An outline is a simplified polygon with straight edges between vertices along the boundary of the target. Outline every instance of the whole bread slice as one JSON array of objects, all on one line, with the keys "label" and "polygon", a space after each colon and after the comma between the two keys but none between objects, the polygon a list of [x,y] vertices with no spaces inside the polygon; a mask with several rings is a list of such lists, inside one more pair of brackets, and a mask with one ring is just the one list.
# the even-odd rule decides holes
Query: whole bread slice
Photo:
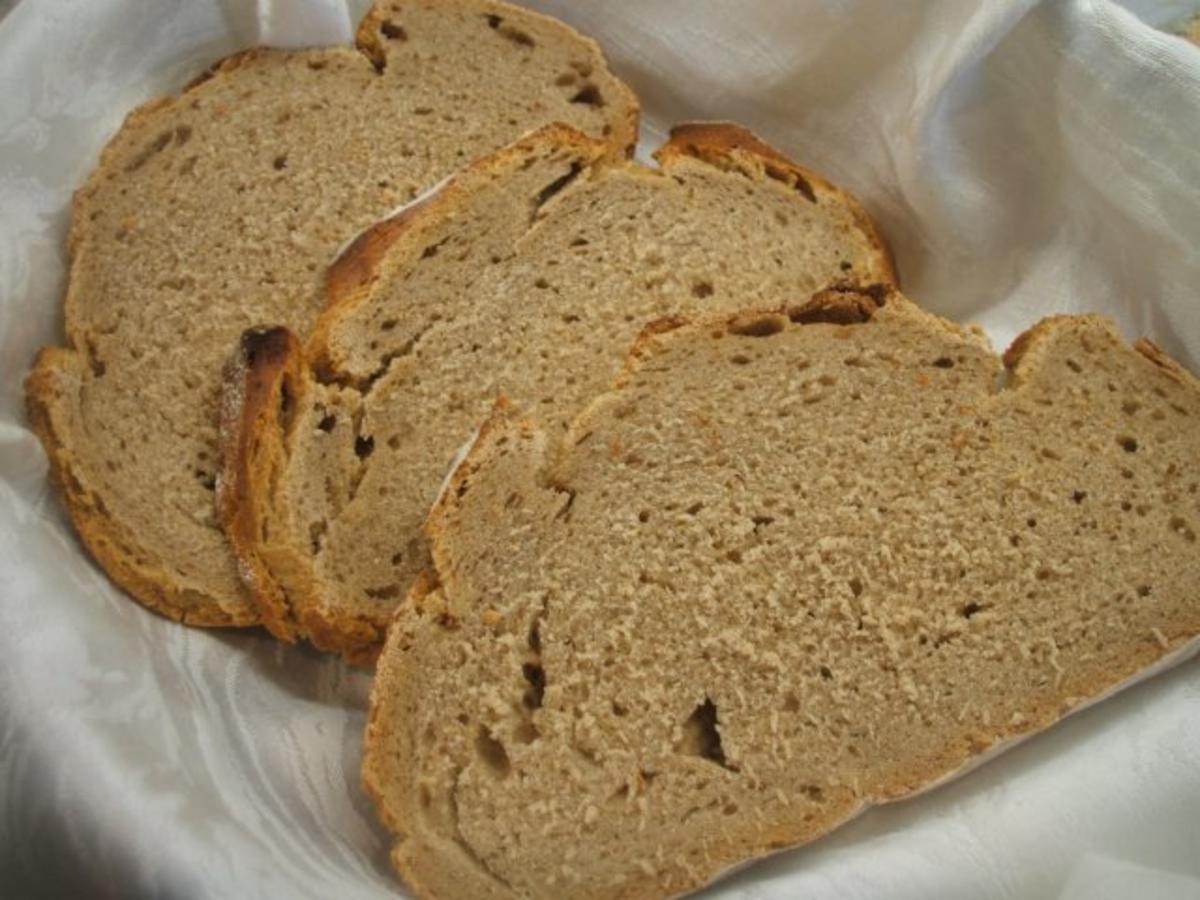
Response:
[{"label": "whole bread slice", "polygon": [[242,331],[261,322],[282,323],[305,334],[324,302],[323,274],[345,240],[462,164],[551,121],[571,122],[621,154],[636,140],[637,101],[610,73],[597,46],[555,20],[490,0],[380,0],[362,20],[356,46],[295,51],[255,49],[222,60],[178,96],[155,100],[133,111],[103,152],[99,165],[75,199],[70,237],[71,260],[66,301],[66,347],[43,350],[27,383],[29,416],[45,447],[76,528],[99,563],[134,597],[162,614],[197,625],[236,625],[257,622],[257,610],[246,595],[214,510],[221,366]]},{"label": "whole bread slice", "polygon": [[248,334],[227,378],[225,522],[270,631],[289,641],[301,636],[359,661],[377,654],[391,612],[428,562],[421,526],[452,457],[501,393],[562,428],[584,401],[610,383],[631,340],[646,321],[668,314],[733,309],[770,297],[803,296],[836,281],[885,282],[896,278],[886,248],[857,201],[732,124],[680,126],[657,154],[661,170],[611,158],[602,144],[566,127],[551,126],[457,175],[437,192],[363,233],[332,268],[329,277],[330,303],[303,352],[296,340],[272,331]]},{"label": "whole bread slice", "polygon": [[1197,646],[1200,620],[1200,384],[1149,343],[1128,347],[1105,319],[1084,316],[1048,319],[1019,339],[1001,362],[977,335],[926,314],[895,293],[824,292],[811,301],[768,312],[659,324],[642,335],[615,387],[594,400],[565,435],[503,411],[492,418],[449,480],[428,521],[434,566],[398,610],[377,669],[366,739],[364,781],[395,841],[393,862],[418,896],[442,898],[649,898],[693,891],[740,861],[819,837],[868,805],[902,797],[949,776],[1000,743],[1037,731],[1152,665]]}]

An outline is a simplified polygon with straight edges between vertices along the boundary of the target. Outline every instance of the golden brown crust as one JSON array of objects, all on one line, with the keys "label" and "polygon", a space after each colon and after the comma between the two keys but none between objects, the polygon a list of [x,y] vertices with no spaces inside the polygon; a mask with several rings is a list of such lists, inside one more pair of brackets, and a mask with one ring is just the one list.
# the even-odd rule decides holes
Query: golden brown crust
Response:
[{"label": "golden brown crust", "polygon": [[1200,387],[1195,376],[1171,357],[1153,341],[1146,337],[1142,337],[1133,344],[1134,349],[1174,380],[1183,385],[1195,388]]},{"label": "golden brown crust", "polygon": [[1054,315],[1042,319],[1018,335],[1003,354],[1003,362],[1007,369],[1014,370],[1019,366],[1022,360],[1038,341],[1050,335],[1056,328],[1069,326],[1075,321],[1075,317],[1064,315]]},{"label": "golden brown crust", "polygon": [[145,561],[135,549],[137,544],[120,524],[110,516],[101,497],[87,487],[76,475],[71,450],[60,440],[56,412],[65,382],[78,381],[87,362],[81,355],[69,349],[48,347],[40,350],[26,382],[26,408],[31,427],[46,451],[52,480],[58,488],[73,525],[90,554],[120,587],[149,609],[167,618],[189,625],[211,627],[246,626],[257,624],[257,613],[248,605],[233,611],[214,605],[197,606],[198,594],[177,582],[168,572]]},{"label": "golden brown crust", "polygon": [[283,463],[284,434],[303,392],[301,349],[295,337],[283,327],[246,330],[225,369],[220,422],[222,465],[217,481],[217,513],[238,560],[240,573],[261,615],[262,622],[278,639],[294,643],[297,633],[291,619],[287,593],[274,577],[262,553],[263,522],[268,516],[269,497],[277,470]]},{"label": "golden brown crust", "polygon": [[671,129],[669,141],[653,154],[666,170],[673,159],[691,157],[721,168],[746,172],[738,160],[748,154],[759,159],[765,176],[793,187],[811,202],[824,202],[826,198],[845,206],[868,239],[874,252],[873,265],[869,280],[888,283],[900,287],[900,280],[891,249],[873,220],[855,196],[831,183],[818,174],[794,162],[746,128],[730,122],[693,122],[676,125]]}]

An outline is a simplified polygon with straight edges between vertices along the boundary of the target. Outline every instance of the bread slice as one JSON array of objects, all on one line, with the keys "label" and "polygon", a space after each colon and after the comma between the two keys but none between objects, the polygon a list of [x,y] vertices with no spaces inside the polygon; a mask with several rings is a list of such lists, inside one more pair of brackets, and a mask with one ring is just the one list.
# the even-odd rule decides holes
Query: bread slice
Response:
[{"label": "bread slice", "polygon": [[871,804],[897,799],[947,777],[1003,742],[1040,730],[1147,668],[1200,646],[1200,383],[1149,343],[1127,346],[1106,319],[1085,316],[1049,318],[1022,336],[1001,362],[977,335],[920,311],[897,293],[832,291],[776,311],[660,323],[640,337],[616,386],[593,401],[565,435],[504,412],[494,416],[452,476],[428,520],[434,566],[397,613],[377,670],[366,738],[365,783],[395,841],[392,860],[421,897],[662,897],[696,889],[741,860],[814,839]]},{"label": "bread slice", "polygon": [[550,121],[572,122],[620,154],[636,140],[637,103],[627,88],[610,74],[596,44],[552,19],[489,0],[388,0],[374,4],[359,28],[356,46],[297,51],[254,49],[223,60],[176,97],[161,98],[134,111],[105,149],[97,169],[76,196],[70,238],[71,261],[66,304],[67,347],[43,350],[28,381],[29,416],[44,444],[73,520],[90,551],[114,579],[144,604],[170,617],[198,625],[239,625],[258,621],[214,512],[221,365],[242,330],[265,321],[306,333],[324,302],[323,273],[345,240],[463,163]]},{"label": "bread slice", "polygon": [[666,314],[731,309],[771,297],[804,296],[833,281],[893,281],[893,268],[880,236],[855,200],[733,125],[681,126],[658,154],[661,171],[610,157],[603,145],[565,127],[549,127],[463,172],[430,197],[365,232],[334,265],[329,275],[330,303],[304,353],[295,340],[277,332],[250,333],[228,378],[226,482],[231,488],[225,522],[271,631],[287,641],[302,637],[359,661],[374,658],[393,609],[428,562],[420,527],[452,457],[501,393],[558,428],[613,378],[628,345],[646,321]]}]

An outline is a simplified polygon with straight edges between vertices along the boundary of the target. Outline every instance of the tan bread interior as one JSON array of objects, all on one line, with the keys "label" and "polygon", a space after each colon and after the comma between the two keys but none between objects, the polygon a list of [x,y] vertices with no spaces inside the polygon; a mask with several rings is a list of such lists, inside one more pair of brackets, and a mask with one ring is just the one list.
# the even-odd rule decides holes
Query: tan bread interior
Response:
[{"label": "tan bread interior", "polygon": [[1052,319],[1024,337],[1009,371],[976,335],[929,316],[895,294],[865,323],[812,306],[677,329],[643,339],[620,388],[601,394],[567,433],[497,416],[456,474],[430,521],[436,572],[399,615],[379,665],[364,773],[398,842],[393,857],[412,885],[437,897],[658,897],[696,888],[739,860],[816,837],[866,803],[907,793],[946,774],[1000,739],[1038,729],[1200,634],[1200,391],[1195,380],[1157,355],[1134,351],[1100,318]]}]

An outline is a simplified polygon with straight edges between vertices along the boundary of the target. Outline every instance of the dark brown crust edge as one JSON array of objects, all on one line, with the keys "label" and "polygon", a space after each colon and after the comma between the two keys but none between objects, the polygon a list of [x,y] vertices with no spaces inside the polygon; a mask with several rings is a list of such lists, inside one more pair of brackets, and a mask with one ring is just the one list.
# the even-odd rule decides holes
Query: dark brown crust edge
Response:
[{"label": "dark brown crust edge", "polygon": [[[867,323],[886,306],[902,316],[919,316],[935,327],[971,340],[971,331],[919,309],[889,285],[868,287],[848,286],[820,291],[804,304],[782,309],[752,309],[737,313],[692,318],[673,316],[649,322],[632,345],[623,368],[611,386],[578,415],[562,440],[564,448],[578,439],[580,428],[597,402],[613,391],[619,390],[664,346],[663,339],[684,328],[722,332],[767,327],[770,333],[788,327],[782,320],[804,325],[818,322],[849,329]],[[684,893],[700,889],[726,876],[733,869],[779,851],[798,848],[833,832],[860,811],[934,789],[972,763],[988,761],[983,754],[1006,743],[1048,730],[1077,708],[1069,705],[1059,709],[1044,708],[1032,712],[1022,723],[993,726],[989,731],[961,734],[923,767],[867,802],[839,802],[825,818],[801,827],[783,825],[756,840],[730,839],[730,862],[697,878],[683,889]],[[403,790],[394,784],[385,789],[387,755],[385,743],[391,726],[383,715],[383,695],[401,676],[387,663],[393,652],[393,642],[402,639],[402,626],[391,630],[381,658],[382,664],[371,693],[361,778],[384,826],[393,836],[392,864],[417,896],[433,898],[436,892],[405,864],[397,850],[407,834],[402,811],[414,801],[403,792],[400,803],[388,806],[386,794]],[[448,480],[448,485],[431,511],[425,527],[433,546],[434,569],[423,573],[395,614],[395,623],[417,612],[431,591],[443,589],[438,562],[445,554],[437,546],[446,539],[461,485],[487,462],[500,436],[517,429],[538,427],[527,419],[517,419],[503,406],[496,408]],[[1039,340],[1052,338],[1058,330],[1097,326],[1127,347],[1112,321],[1096,315],[1060,315],[1044,318],[1021,333],[1002,356],[1004,366],[1011,371],[1019,369],[1026,354]],[[1134,342],[1131,348],[1174,380],[1200,391],[1200,380],[1146,338]],[[1087,700],[1127,686],[1132,676],[1166,655],[1167,649],[1146,651],[1123,680],[1098,686]],[[621,896],[653,898],[663,895],[654,883],[640,882]],[[1184,645],[1181,637],[1171,649]]]},{"label": "dark brown crust edge", "polygon": [[284,327],[247,329],[224,369],[220,418],[221,469],[216,483],[216,504],[218,518],[239,562],[239,571],[269,632],[282,641],[295,642],[296,634],[290,622],[288,597],[282,586],[274,579],[260,550],[263,525],[274,473],[281,462],[283,431],[303,392],[301,350],[295,337]]},{"label": "dark brown crust edge", "polygon": [[827,181],[823,176],[792,161],[747,128],[731,122],[691,122],[678,124],[671,129],[668,142],[655,152],[654,157],[666,168],[674,157],[689,156],[722,168],[737,167],[737,154],[750,154],[761,159],[766,176],[793,187],[811,202],[822,202],[827,198],[844,205],[866,237],[874,253],[873,266],[866,281],[887,283],[899,287],[900,279],[891,249],[875,222],[857,198],[849,192]]}]

